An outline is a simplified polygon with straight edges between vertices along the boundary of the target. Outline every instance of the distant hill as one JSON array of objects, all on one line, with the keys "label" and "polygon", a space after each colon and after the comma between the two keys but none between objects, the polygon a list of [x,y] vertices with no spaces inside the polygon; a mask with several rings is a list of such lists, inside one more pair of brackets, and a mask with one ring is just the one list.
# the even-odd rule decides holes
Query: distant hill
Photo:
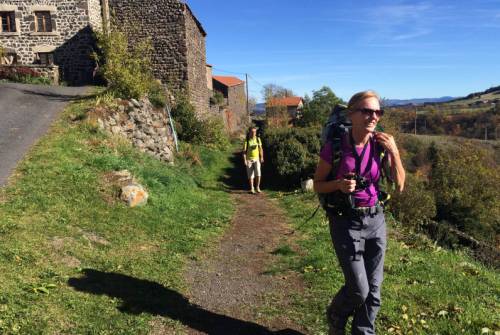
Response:
[{"label": "distant hill", "polygon": [[254,108],[251,114],[255,116],[261,116],[265,114],[265,103],[257,103]]},{"label": "distant hill", "polygon": [[482,102],[485,103],[498,102],[500,99],[500,86],[495,86],[483,91],[479,92],[472,93],[464,97],[455,99],[449,102],[452,104],[463,104],[461,105],[478,103]]},{"label": "distant hill", "polygon": [[441,103],[450,101],[458,99],[456,97],[444,96],[445,97],[435,98],[427,98],[405,99],[386,99],[383,101],[385,106],[394,106],[415,105],[422,105],[426,103]]}]

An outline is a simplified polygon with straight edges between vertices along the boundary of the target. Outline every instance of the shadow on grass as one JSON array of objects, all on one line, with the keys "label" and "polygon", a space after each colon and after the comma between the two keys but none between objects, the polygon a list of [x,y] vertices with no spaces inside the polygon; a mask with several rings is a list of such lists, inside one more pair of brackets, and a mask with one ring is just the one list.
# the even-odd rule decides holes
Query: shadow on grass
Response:
[{"label": "shadow on grass", "polygon": [[117,273],[111,273],[90,269],[84,269],[82,278],[70,278],[67,283],[77,291],[100,295],[106,295],[113,298],[118,298],[122,300],[122,304],[119,308],[120,312],[137,315],[143,313],[163,316],[176,320],[193,329],[212,335],[285,335],[304,335],[300,332],[289,329],[277,331],[272,331],[260,325],[250,322],[215,313],[204,309],[197,305],[190,303],[188,299],[179,293],[153,281],[143,280]]},{"label": "shadow on grass", "polygon": [[225,169],[219,181],[222,182],[226,189],[231,191],[240,190],[248,190],[249,186],[246,174],[246,170],[244,165],[242,156],[241,151],[237,151],[233,153],[230,159],[231,164],[229,168]]}]

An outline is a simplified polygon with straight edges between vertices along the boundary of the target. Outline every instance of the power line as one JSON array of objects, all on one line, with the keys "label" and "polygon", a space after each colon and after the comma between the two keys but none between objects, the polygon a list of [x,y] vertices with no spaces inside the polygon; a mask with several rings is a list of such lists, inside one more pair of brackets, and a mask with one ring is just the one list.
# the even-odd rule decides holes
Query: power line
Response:
[{"label": "power line", "polygon": [[240,75],[245,75],[245,73],[241,73],[230,71],[225,70],[213,67],[213,70],[217,70],[215,71],[226,73]]},{"label": "power line", "polygon": [[250,75],[249,76],[253,81],[259,85],[264,88],[264,85],[263,85]]}]

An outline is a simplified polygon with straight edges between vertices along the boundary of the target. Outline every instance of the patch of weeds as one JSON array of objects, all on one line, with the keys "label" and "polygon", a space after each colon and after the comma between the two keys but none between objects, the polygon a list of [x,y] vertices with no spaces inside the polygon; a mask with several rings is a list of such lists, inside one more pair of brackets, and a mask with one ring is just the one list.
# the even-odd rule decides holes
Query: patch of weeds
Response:
[{"label": "patch of weeds", "polygon": [[276,255],[288,256],[295,255],[296,253],[296,252],[292,250],[292,248],[288,245],[280,245],[280,246],[271,252],[271,254]]}]

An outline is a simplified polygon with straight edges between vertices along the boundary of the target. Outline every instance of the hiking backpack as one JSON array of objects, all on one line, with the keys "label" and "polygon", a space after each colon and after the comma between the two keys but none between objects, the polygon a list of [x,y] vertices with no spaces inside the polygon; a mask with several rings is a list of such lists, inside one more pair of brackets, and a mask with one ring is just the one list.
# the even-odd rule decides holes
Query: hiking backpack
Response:
[{"label": "hiking backpack", "polygon": [[[328,143],[332,146],[332,169],[326,180],[334,180],[340,167],[340,163],[342,158],[342,139],[348,135],[352,125],[347,116],[348,109],[346,105],[338,104],[333,109],[323,128],[321,136],[321,148]],[[352,195],[343,194],[340,190],[329,193],[318,193],[319,203],[327,213],[336,214],[340,214],[347,209],[354,208],[355,204]],[[386,204],[390,197],[388,190],[395,187],[393,181],[389,179],[390,175],[390,171],[386,151],[379,146],[380,160],[382,166],[381,171],[380,178],[378,182],[379,190],[378,198],[379,202],[382,206]],[[379,125],[377,125],[376,131],[383,131],[383,128]]]}]

